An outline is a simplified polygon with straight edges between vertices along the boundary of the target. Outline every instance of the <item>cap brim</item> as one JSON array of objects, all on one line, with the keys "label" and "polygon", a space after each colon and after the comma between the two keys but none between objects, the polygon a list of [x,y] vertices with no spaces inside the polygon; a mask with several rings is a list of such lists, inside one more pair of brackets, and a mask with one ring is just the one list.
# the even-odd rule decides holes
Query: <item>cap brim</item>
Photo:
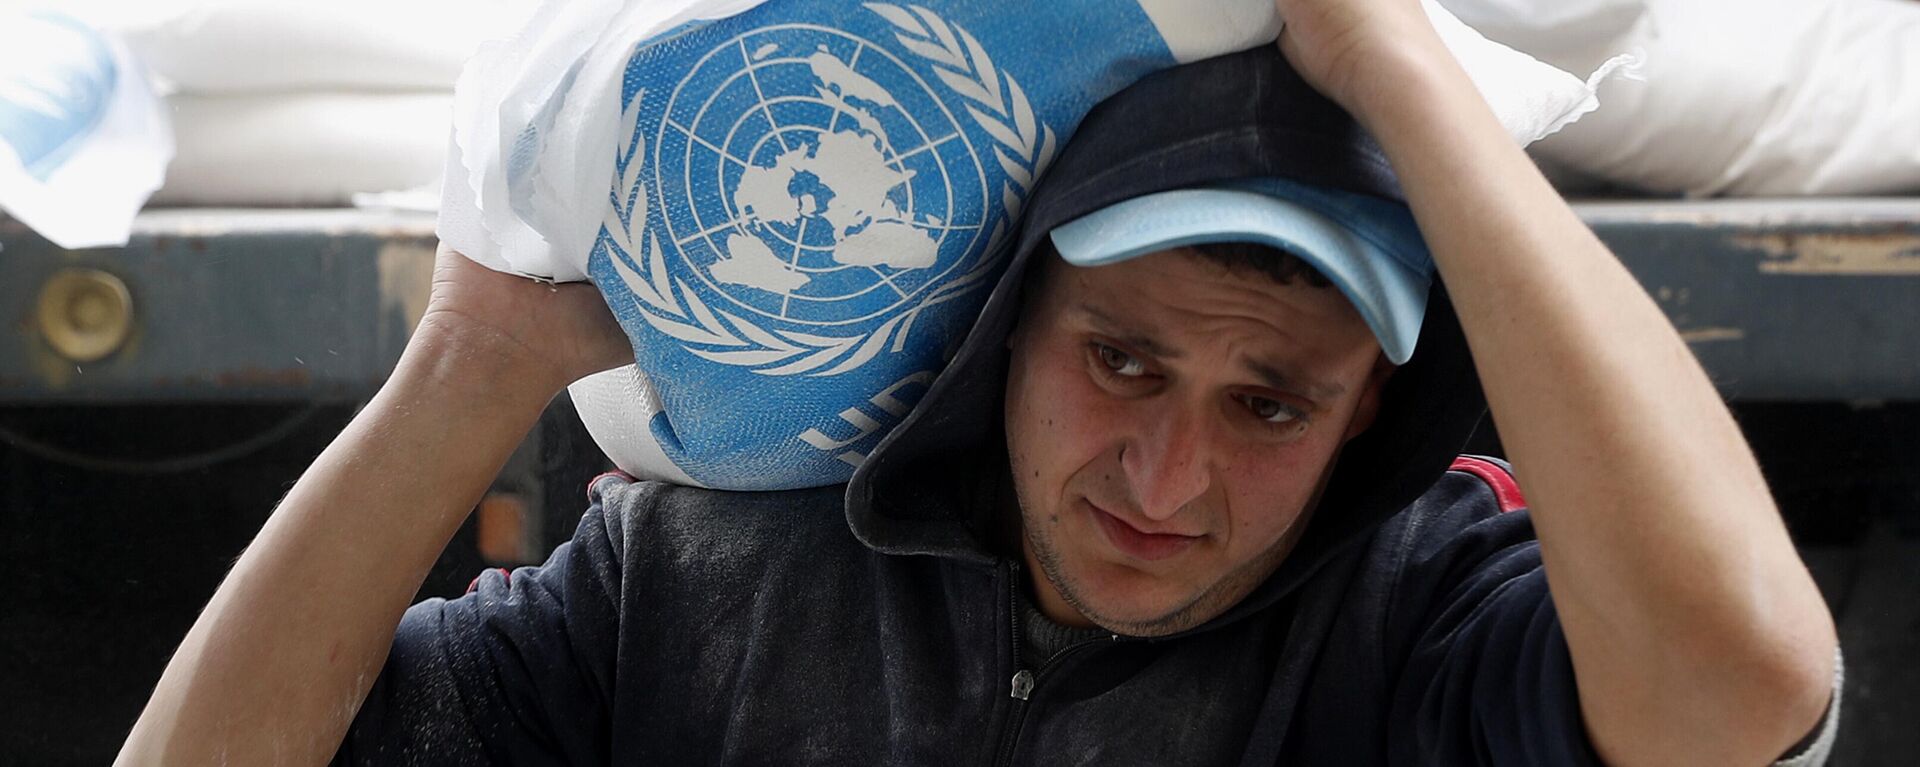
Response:
[{"label": "cap brim", "polygon": [[1114,204],[1053,229],[1052,242],[1065,261],[1078,266],[1106,265],[1172,248],[1217,242],[1249,242],[1271,246],[1296,255],[1328,278],[1347,297],[1373,331],[1388,359],[1397,366],[1411,358],[1425,312],[1430,277],[1407,267],[1372,242],[1333,219],[1297,203],[1256,192],[1233,189],[1183,189],[1145,195]]}]

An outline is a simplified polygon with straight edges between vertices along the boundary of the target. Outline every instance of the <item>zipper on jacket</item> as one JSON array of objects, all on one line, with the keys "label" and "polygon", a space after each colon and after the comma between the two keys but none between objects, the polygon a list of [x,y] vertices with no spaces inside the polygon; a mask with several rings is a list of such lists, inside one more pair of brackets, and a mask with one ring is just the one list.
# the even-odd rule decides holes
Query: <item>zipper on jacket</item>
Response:
[{"label": "zipper on jacket", "polygon": [[1033,674],[1021,666],[1020,653],[1022,641],[1021,620],[1018,597],[1022,567],[1015,562],[1008,565],[1008,589],[1005,602],[1009,617],[1011,666],[1016,669],[1011,681],[1010,696],[1012,700],[1001,723],[1000,742],[997,755],[993,761],[996,766],[1009,764],[1023,718],[1025,706],[1033,686]]},{"label": "zipper on jacket", "polygon": [[1012,701],[1002,725],[1001,744],[994,765],[1010,765],[1014,750],[1023,727],[1025,709],[1037,685],[1050,669],[1057,667],[1065,660],[1092,646],[1119,642],[1122,638],[1118,635],[1111,635],[1105,639],[1090,639],[1063,648],[1041,664],[1038,670],[1029,670],[1021,667],[1020,652],[1024,639],[1020,628],[1021,614],[1018,591],[1021,586],[1021,567],[1016,563],[1009,566],[1009,590],[1007,598],[1010,619],[1013,674],[1009,691]]},{"label": "zipper on jacket", "polygon": [[1017,700],[1024,701],[1028,700],[1034,685],[1033,674],[1022,668],[1016,672],[1011,682],[1011,697]]}]

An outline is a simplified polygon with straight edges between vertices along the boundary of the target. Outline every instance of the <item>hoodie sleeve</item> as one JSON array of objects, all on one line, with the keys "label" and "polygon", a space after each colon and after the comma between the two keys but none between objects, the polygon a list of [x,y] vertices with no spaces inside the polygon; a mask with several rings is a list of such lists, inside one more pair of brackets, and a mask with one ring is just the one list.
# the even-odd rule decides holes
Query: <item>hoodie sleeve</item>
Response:
[{"label": "hoodie sleeve", "polygon": [[1516,487],[1494,479],[1452,473],[1442,482],[1440,499],[1426,524],[1406,528],[1407,556],[1388,617],[1388,634],[1404,664],[1394,686],[1389,747],[1394,764],[1523,765],[1599,765],[1582,721],[1570,654],[1548,590],[1537,541]]},{"label": "hoodie sleeve", "polygon": [[[1401,550],[1407,553],[1388,614],[1388,635],[1406,659],[1393,692],[1391,750],[1393,764],[1506,765],[1600,765],[1585,729],[1569,650],[1549,592],[1540,552],[1523,499],[1504,464],[1463,458],[1477,464],[1471,472],[1453,471],[1436,487],[1422,523],[1401,528]],[[1774,764],[1780,767],[1824,765],[1836,731],[1843,673],[1838,662],[1829,710],[1810,734]]]},{"label": "hoodie sleeve", "polygon": [[485,571],[458,600],[430,599],[410,607],[400,622],[391,652],[332,763],[339,765],[378,764],[512,764],[605,763],[609,760],[609,705],[619,622],[615,608],[621,575],[620,538],[610,529],[596,480],[589,507],[572,540],[561,545],[542,566]]}]

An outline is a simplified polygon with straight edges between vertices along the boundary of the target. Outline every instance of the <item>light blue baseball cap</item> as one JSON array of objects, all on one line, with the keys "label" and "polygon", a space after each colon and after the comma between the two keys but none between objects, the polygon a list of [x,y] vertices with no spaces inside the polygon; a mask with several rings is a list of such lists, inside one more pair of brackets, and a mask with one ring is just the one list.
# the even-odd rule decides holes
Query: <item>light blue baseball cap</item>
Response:
[{"label": "light blue baseball cap", "polygon": [[1101,266],[1172,248],[1218,242],[1248,242],[1270,246],[1295,255],[1319,271],[1350,300],[1378,339],[1387,358],[1397,366],[1411,358],[1420,333],[1434,271],[1430,254],[1408,207],[1395,201],[1277,178],[1260,178],[1146,194],[1104,207],[1053,229],[1050,238],[1065,262],[1079,266]]}]

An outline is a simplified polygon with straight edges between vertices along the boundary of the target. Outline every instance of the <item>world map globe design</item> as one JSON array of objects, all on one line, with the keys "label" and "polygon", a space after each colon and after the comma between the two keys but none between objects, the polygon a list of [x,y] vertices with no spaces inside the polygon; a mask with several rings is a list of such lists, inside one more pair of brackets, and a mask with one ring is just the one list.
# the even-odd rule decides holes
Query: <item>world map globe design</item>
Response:
[{"label": "world map globe design", "polygon": [[654,172],[668,237],[683,263],[712,291],[749,313],[795,325],[838,326],[868,322],[909,304],[982,250],[989,204],[985,174],[969,138],[926,80],[886,49],[842,31],[805,25],[765,27],[714,47],[695,64],[668,99],[656,138]]}]

